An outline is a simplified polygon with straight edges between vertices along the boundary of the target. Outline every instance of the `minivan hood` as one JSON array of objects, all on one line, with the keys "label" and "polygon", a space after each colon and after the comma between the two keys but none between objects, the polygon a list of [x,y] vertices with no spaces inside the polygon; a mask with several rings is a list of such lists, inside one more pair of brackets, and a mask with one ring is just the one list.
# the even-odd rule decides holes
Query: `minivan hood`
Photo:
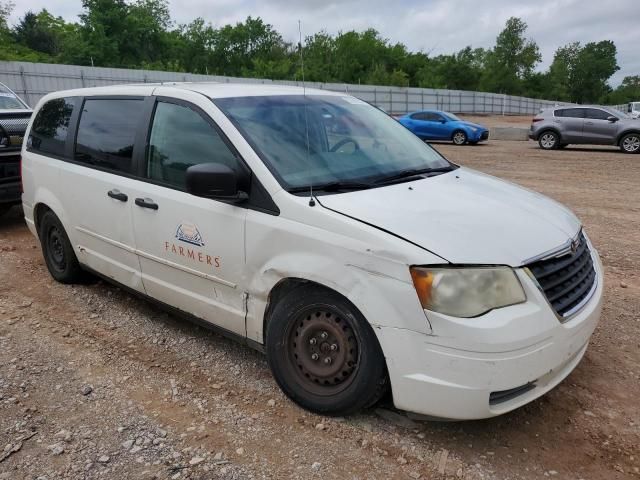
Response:
[{"label": "minivan hood", "polygon": [[580,230],[580,222],[571,211],[547,197],[491,176],[465,168],[460,168],[454,171],[428,178],[384,187],[318,197],[322,206],[389,232],[424,248],[452,263],[459,264],[490,264],[520,266],[531,258],[563,245]]}]

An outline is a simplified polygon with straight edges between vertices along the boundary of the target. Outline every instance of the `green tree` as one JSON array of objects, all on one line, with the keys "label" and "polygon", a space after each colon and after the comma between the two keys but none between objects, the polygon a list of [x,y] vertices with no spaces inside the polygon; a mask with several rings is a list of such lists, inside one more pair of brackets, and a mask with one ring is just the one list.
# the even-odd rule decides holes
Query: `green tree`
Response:
[{"label": "green tree", "polygon": [[579,42],[575,42],[558,48],[555,53],[553,61],[550,66],[547,76],[549,98],[561,101],[571,101],[571,88],[575,73],[574,71],[578,56],[582,49]]},{"label": "green tree", "polygon": [[619,104],[623,104],[634,101],[640,101],[640,75],[636,75],[632,76],[626,76],[618,87],[603,98],[603,103],[611,104],[615,105]]},{"label": "green tree", "polygon": [[537,44],[532,40],[525,38],[527,24],[519,18],[512,17],[507,20],[505,27],[497,37],[495,47],[487,54],[486,67],[483,73],[481,84],[482,90],[515,94],[522,93],[523,80],[532,74],[534,67],[542,60]]},{"label": "green tree", "polygon": [[611,90],[607,83],[608,79],[619,69],[616,58],[616,46],[612,41],[606,40],[604,41],[587,43],[577,54],[575,60],[575,64],[572,70],[570,85],[570,94],[573,101],[580,103],[594,103],[598,101]]}]

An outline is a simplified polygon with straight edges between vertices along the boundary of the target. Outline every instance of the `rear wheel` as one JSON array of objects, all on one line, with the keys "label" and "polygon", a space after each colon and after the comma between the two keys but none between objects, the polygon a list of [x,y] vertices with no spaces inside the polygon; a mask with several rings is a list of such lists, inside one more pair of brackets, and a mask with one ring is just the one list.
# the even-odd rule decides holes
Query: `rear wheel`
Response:
[{"label": "rear wheel", "polygon": [[266,346],[268,362],[277,382],[287,396],[304,408],[320,414],[335,415],[349,414],[375,404],[387,390],[386,366],[382,352],[372,329],[360,313],[349,301],[332,291],[313,286],[303,286],[294,290],[278,302],[270,316],[266,334]]},{"label": "rear wheel", "polygon": [[559,135],[552,131],[544,131],[540,136],[538,141],[539,145],[542,149],[549,150],[558,148],[560,142]]},{"label": "rear wheel", "polygon": [[624,136],[621,140],[619,145],[621,150],[625,153],[635,154],[640,153],[640,133],[631,133]]},{"label": "rear wheel", "polygon": [[467,141],[467,136],[465,132],[460,130],[459,130],[453,133],[452,140],[455,145],[464,145]]},{"label": "rear wheel", "polygon": [[53,278],[59,282],[64,283],[75,283],[83,280],[84,275],[65,230],[57,216],[50,210],[45,212],[40,220],[40,227],[39,236],[45,261],[48,269]]}]

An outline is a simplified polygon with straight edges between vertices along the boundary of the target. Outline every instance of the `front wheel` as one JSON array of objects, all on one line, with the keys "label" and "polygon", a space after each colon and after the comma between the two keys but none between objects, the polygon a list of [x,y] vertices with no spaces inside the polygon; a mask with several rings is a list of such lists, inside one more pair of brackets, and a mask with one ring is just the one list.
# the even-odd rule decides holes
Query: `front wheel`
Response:
[{"label": "front wheel", "polygon": [[620,144],[620,148],[624,153],[635,154],[640,153],[640,134],[636,133],[631,133],[626,135],[621,139]]},{"label": "front wheel", "polygon": [[271,315],[266,330],[266,349],[268,363],[278,384],[287,396],[304,408],[319,414],[332,415],[346,415],[370,406],[377,402],[385,392],[387,387],[386,363],[375,334],[360,312],[349,301],[332,291],[313,286],[302,286],[292,291],[277,303]]},{"label": "front wheel", "polygon": [[538,141],[540,148],[547,150],[550,150],[558,148],[560,142],[559,135],[552,131],[543,132]]},{"label": "front wheel", "polygon": [[467,142],[467,138],[468,138],[465,132],[461,131],[456,131],[453,135],[452,140],[455,145],[463,145]]}]

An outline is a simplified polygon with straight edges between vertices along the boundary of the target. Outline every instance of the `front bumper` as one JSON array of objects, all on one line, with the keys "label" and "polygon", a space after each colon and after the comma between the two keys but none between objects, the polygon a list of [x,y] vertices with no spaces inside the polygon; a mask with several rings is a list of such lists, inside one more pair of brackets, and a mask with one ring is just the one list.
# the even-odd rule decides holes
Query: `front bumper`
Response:
[{"label": "front bumper", "polygon": [[489,131],[487,130],[479,130],[477,131],[472,133],[472,134],[469,139],[471,141],[477,142],[489,140]]},{"label": "front bumper", "polygon": [[532,401],[549,391],[564,379],[578,364],[586,351],[589,339],[597,324],[601,313],[603,288],[602,269],[597,253],[592,249],[598,282],[594,294],[580,312],[564,323],[560,322],[535,284],[522,269],[517,272],[527,295],[526,303],[494,310],[483,316],[471,319],[457,319],[427,312],[434,333],[428,335],[401,329],[381,328],[378,335],[386,354],[395,407],[432,417],[462,420],[486,418],[505,413]]}]

